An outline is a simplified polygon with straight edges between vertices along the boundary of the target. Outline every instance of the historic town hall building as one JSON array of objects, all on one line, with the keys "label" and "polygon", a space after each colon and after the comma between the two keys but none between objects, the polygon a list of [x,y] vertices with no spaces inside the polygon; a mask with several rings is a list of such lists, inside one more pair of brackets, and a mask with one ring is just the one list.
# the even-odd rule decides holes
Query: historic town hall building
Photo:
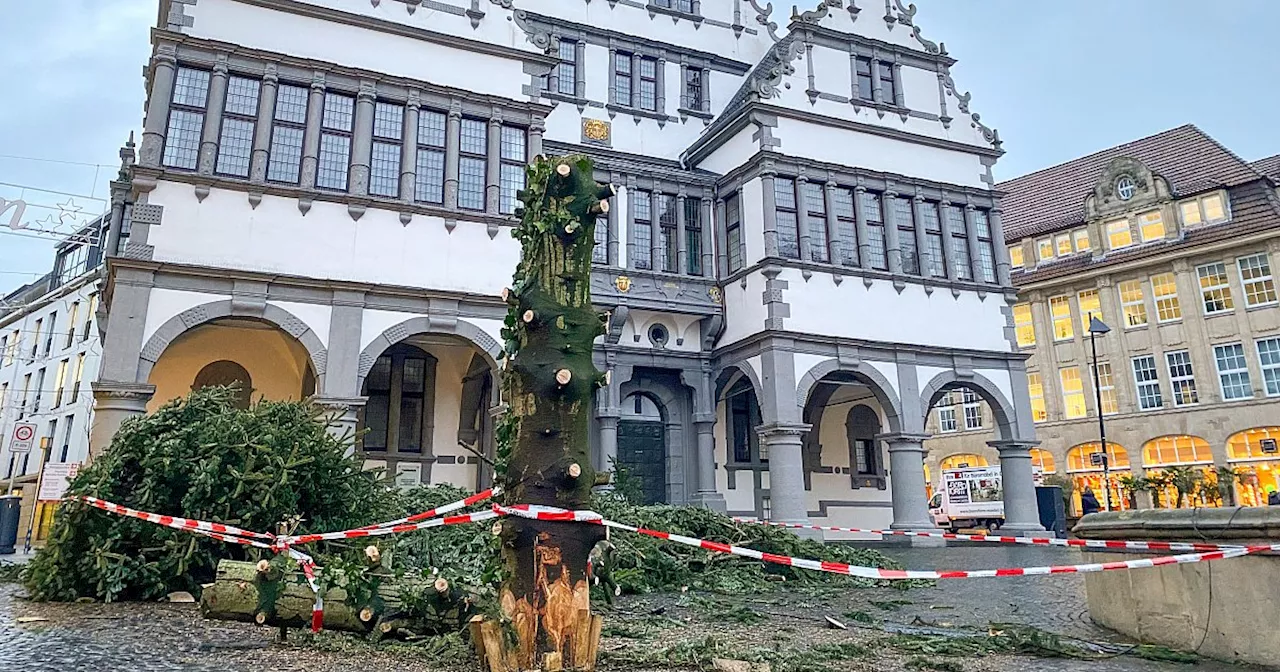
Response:
[{"label": "historic town hall building", "polygon": [[492,478],[472,451],[491,452],[503,290],[520,252],[508,232],[525,162],[536,154],[588,153],[619,192],[598,232],[593,294],[610,327],[597,346],[598,365],[613,375],[595,410],[598,461],[626,467],[651,501],[705,504],[737,514],[840,525],[930,528],[921,442],[928,410],[953,389],[971,389],[995,415],[1009,530],[1038,530],[1029,449],[1035,444],[1024,360],[1014,341],[1010,268],[990,169],[1002,153],[999,136],[981,122],[949,71],[955,61],[900,0],[814,0],[794,12],[745,0],[162,0],[146,80],[148,103],[136,159],[116,192],[102,310],[105,338],[91,449],[102,450],[122,420],[203,385],[240,381],[251,399],[312,397],[366,431],[358,449],[404,483],[450,482],[476,488]]}]

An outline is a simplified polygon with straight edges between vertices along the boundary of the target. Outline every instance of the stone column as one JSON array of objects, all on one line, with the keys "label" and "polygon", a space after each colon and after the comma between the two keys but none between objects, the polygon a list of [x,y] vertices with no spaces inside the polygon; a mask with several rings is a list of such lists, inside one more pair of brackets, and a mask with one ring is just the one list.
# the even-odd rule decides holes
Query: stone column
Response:
[{"label": "stone column", "polygon": [[316,70],[313,75],[308,102],[307,121],[304,137],[300,177],[300,187],[305,190],[314,189],[316,182],[318,162],[318,155],[326,84],[325,73]]},{"label": "stone column", "polygon": [[[698,467],[695,503],[704,507],[723,512],[727,510],[727,505],[723,496],[718,490],[716,483],[715,447],[714,434],[716,419],[714,393],[714,383],[709,360],[704,360],[697,371],[687,370],[681,375],[685,384],[692,389],[694,410],[693,421],[696,438],[697,462]],[[690,381],[685,375],[696,375],[696,379]]]},{"label": "stone column", "polygon": [[665,249],[662,245],[661,206],[662,200],[659,186],[656,182],[650,193],[650,220],[651,234],[650,243],[651,271],[665,271]]},{"label": "stone column", "polygon": [[931,270],[932,252],[929,247],[924,221],[922,216],[923,196],[917,194],[912,200],[912,209],[915,226],[914,230],[920,274],[922,278],[930,278],[934,277]]},{"label": "stone column", "polygon": [[405,108],[401,162],[400,189],[401,201],[407,204],[412,204],[416,199],[416,163],[421,103],[420,92],[416,89],[410,89]]},{"label": "stone column", "polygon": [[892,530],[933,530],[934,526],[928,508],[924,463],[926,452],[922,442],[930,437],[925,434],[896,433],[881,435],[875,438],[885,441],[888,446],[893,516]]},{"label": "stone column", "polygon": [[882,197],[882,205],[885,233],[887,262],[891,273],[898,275],[903,273],[900,242],[895,209],[895,202],[898,195],[895,191],[886,190]]},{"label": "stone column", "polygon": [[769,492],[773,522],[808,524],[808,513],[804,483],[802,448],[803,435],[811,428],[807,423],[774,423],[760,426],[758,430],[762,445],[766,446],[769,459],[770,487]]},{"label": "stone column", "polygon": [[808,209],[805,197],[805,188],[808,183],[808,178],[804,175],[798,175],[795,181],[796,187],[795,191],[797,220],[798,258],[804,261],[812,261],[811,235],[809,231]]},{"label": "stone column", "polygon": [[1002,225],[1002,210],[997,206],[988,213],[988,224],[991,230],[996,262],[996,268],[997,280],[1002,287],[1011,287],[1011,263]]},{"label": "stone column", "polygon": [[221,120],[225,105],[229,79],[228,58],[225,54],[219,54],[212,70],[208,95],[206,103],[206,110],[197,165],[199,174],[210,175],[214,174],[221,129]]},{"label": "stone column", "polygon": [[171,103],[176,71],[176,47],[171,44],[159,44],[152,59],[151,85],[144,124],[139,163],[147,167],[156,167],[160,165],[165,137],[167,132],[168,112]]},{"label": "stone column", "polygon": [[448,209],[457,209],[459,178],[459,149],[462,113],[461,102],[453,100],[448,113],[446,127],[446,147],[444,193],[444,201],[443,206]]},{"label": "stone column", "polygon": [[702,227],[702,272],[704,277],[711,278],[716,278],[715,249],[712,210],[712,199],[707,195],[701,199]]},{"label": "stone column", "polygon": [[351,441],[347,445],[347,455],[353,454],[356,447],[354,440],[358,422],[358,414],[367,401],[367,397],[340,397],[318,396],[311,401],[325,412],[328,423],[327,430],[329,434],[340,440]]},{"label": "stone column", "polygon": [[987,442],[989,445],[997,449],[999,453],[1003,486],[1005,519],[1003,530],[1011,534],[1020,535],[1043,532],[1045,528],[1040,524],[1030,451],[1033,446],[1040,445],[1038,441],[1015,440]]},{"label": "stone column", "polygon": [[626,179],[626,186],[625,193],[627,210],[625,235],[619,237],[623,239],[626,255],[625,260],[620,259],[618,266],[632,270],[636,269],[637,252],[635,236],[636,206],[639,196],[635,177],[629,174]]},{"label": "stone column", "polygon": [[685,210],[686,196],[683,192],[677,196],[676,205],[676,210],[677,224],[676,233],[677,239],[676,243],[677,251],[675,272],[683,275],[688,273],[687,257],[688,253],[686,242],[686,221]]},{"label": "stone column", "polygon": [[870,255],[871,251],[866,218],[862,206],[862,201],[867,190],[864,186],[859,185],[855,189],[854,209],[855,217],[855,227],[858,249],[858,267],[870,270]]},{"label": "stone column", "polygon": [[[779,257],[779,252],[776,216],[777,212],[775,182],[777,173],[771,161],[766,161],[761,172],[761,179],[763,195],[763,231],[764,257]],[[746,213],[750,207],[744,202],[739,202],[740,213]],[[745,242],[745,228],[740,226],[740,234]],[[750,263],[744,257],[742,265],[746,266]]]},{"label": "stone column", "polygon": [[500,182],[502,118],[500,110],[494,109],[488,123],[487,134],[486,185],[486,212],[491,215],[498,214],[500,206]]},{"label": "stone column", "polygon": [[250,181],[256,184],[265,184],[267,170],[279,82],[277,65],[269,62],[265,68],[259,96],[259,106],[254,135],[250,169]]},{"label": "stone column", "polygon": [[369,184],[373,128],[376,94],[376,83],[370,80],[362,80],[358,91],[353,121],[351,160],[348,184],[349,193],[355,196],[367,196],[369,192]]},{"label": "stone column", "polygon": [[99,381],[91,383],[94,400],[92,422],[90,433],[88,461],[91,461],[109,447],[114,436],[125,420],[145,413],[147,405],[155,393],[155,386],[147,384]]},{"label": "stone column", "polygon": [[[630,379],[631,371],[629,366],[617,366],[610,361],[605,367],[609,382],[597,392],[597,420],[599,424],[600,440],[599,470],[612,473],[617,459],[618,441],[618,425],[621,413],[620,404],[620,388],[623,382],[622,378]],[[612,484],[605,487],[611,490]]]},{"label": "stone column", "polygon": [[827,181],[824,185],[824,208],[826,215],[826,221],[822,225],[826,227],[829,253],[829,261],[834,265],[843,265],[845,244],[853,244],[853,241],[845,241],[841,239],[839,231],[838,218],[835,208],[835,191],[838,186],[835,181]]},{"label": "stone column", "polygon": [[[531,121],[528,131],[529,135],[528,157],[531,158],[542,155],[544,151],[544,136],[546,129],[546,125],[545,118],[541,116],[534,116]],[[583,49],[583,44],[581,41],[577,43],[579,49]],[[581,57],[578,62],[582,63]]]}]

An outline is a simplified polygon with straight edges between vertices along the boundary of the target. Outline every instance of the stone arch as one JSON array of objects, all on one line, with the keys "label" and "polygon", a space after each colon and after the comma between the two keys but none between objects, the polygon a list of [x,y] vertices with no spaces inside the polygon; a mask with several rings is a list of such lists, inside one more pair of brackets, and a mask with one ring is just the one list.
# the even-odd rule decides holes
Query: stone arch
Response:
[{"label": "stone arch", "polygon": [[[694,481],[688,476],[693,473],[689,458],[697,453],[690,453],[688,440],[691,436],[695,389],[686,384],[678,372],[664,369],[651,369],[636,367],[632,377],[619,385],[619,402],[624,405],[634,396],[639,395],[651,401],[658,409],[663,441],[663,454],[664,502],[674,504],[686,504],[694,493],[689,487]],[[624,414],[620,420],[635,419]]]},{"label": "stone arch", "polygon": [[880,371],[866,362],[850,363],[842,363],[836,359],[829,359],[815,365],[801,377],[797,385],[796,396],[796,403],[802,410],[806,407],[819,384],[823,379],[834,374],[844,374],[867,386],[875,397],[884,411],[886,423],[893,434],[903,431],[902,406],[894,387]]},{"label": "stone arch", "polygon": [[944,392],[961,387],[965,387],[974,391],[991,407],[996,423],[1000,439],[1006,440],[1027,439],[1035,438],[1019,436],[1015,407],[994,382],[978,373],[962,376],[953,370],[940,372],[921,389],[921,409],[927,414],[936,401]]},{"label": "stone arch", "polygon": [[295,339],[307,351],[316,379],[316,389],[322,390],[327,361],[327,351],[319,337],[305,322],[287,310],[271,304],[263,306],[237,306],[233,300],[228,299],[204,304],[188,309],[169,319],[154,332],[141,351],[136,378],[137,382],[144,383],[148,381],[153,368],[170,344],[183,334],[199,326],[221,318],[236,317],[250,318],[270,323]]},{"label": "stone arch", "polygon": [[253,391],[252,377],[246,369],[237,362],[226,360],[217,360],[206,365],[196,374],[191,387],[193,391],[206,387],[233,385],[239,386],[236,390],[236,406],[244,410],[249,407]]},{"label": "stone arch", "polygon": [[[443,334],[459,336],[473,345],[479,350],[487,363],[495,373],[495,378],[500,375],[498,360],[503,350],[496,339],[472,323],[460,319],[450,324],[441,324],[426,316],[422,316],[409,319],[392,326],[371,341],[361,352],[355,389],[362,389],[366,377],[379,356],[388,348],[413,336],[424,334]],[[495,381],[494,389],[497,390],[498,386]]]},{"label": "stone arch", "polygon": [[726,365],[722,368],[716,379],[716,385],[714,401],[718,403],[723,400],[726,393],[741,379],[746,379],[750,384],[757,399],[763,398],[763,387],[754,369],[745,360]]}]

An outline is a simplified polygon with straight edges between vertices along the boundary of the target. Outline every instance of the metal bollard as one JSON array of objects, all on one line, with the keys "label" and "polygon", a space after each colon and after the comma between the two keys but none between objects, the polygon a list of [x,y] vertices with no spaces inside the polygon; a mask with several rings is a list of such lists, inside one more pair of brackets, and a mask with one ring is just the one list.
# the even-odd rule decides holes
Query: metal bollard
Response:
[{"label": "metal bollard", "polygon": [[6,555],[15,554],[21,507],[21,497],[16,495],[0,496],[0,555]]}]

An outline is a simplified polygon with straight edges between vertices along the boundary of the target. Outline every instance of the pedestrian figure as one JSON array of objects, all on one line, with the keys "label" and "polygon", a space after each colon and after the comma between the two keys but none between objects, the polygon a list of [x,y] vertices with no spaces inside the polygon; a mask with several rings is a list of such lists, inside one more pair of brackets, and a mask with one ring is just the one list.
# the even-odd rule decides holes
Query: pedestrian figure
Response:
[{"label": "pedestrian figure", "polygon": [[1099,512],[1101,508],[1099,502],[1091,489],[1087,488],[1082,491],[1081,500],[1083,514],[1086,515]]},{"label": "pedestrian figure", "polygon": [[1267,486],[1268,498],[1266,503],[1270,506],[1280,506],[1280,492],[1273,486]]}]

